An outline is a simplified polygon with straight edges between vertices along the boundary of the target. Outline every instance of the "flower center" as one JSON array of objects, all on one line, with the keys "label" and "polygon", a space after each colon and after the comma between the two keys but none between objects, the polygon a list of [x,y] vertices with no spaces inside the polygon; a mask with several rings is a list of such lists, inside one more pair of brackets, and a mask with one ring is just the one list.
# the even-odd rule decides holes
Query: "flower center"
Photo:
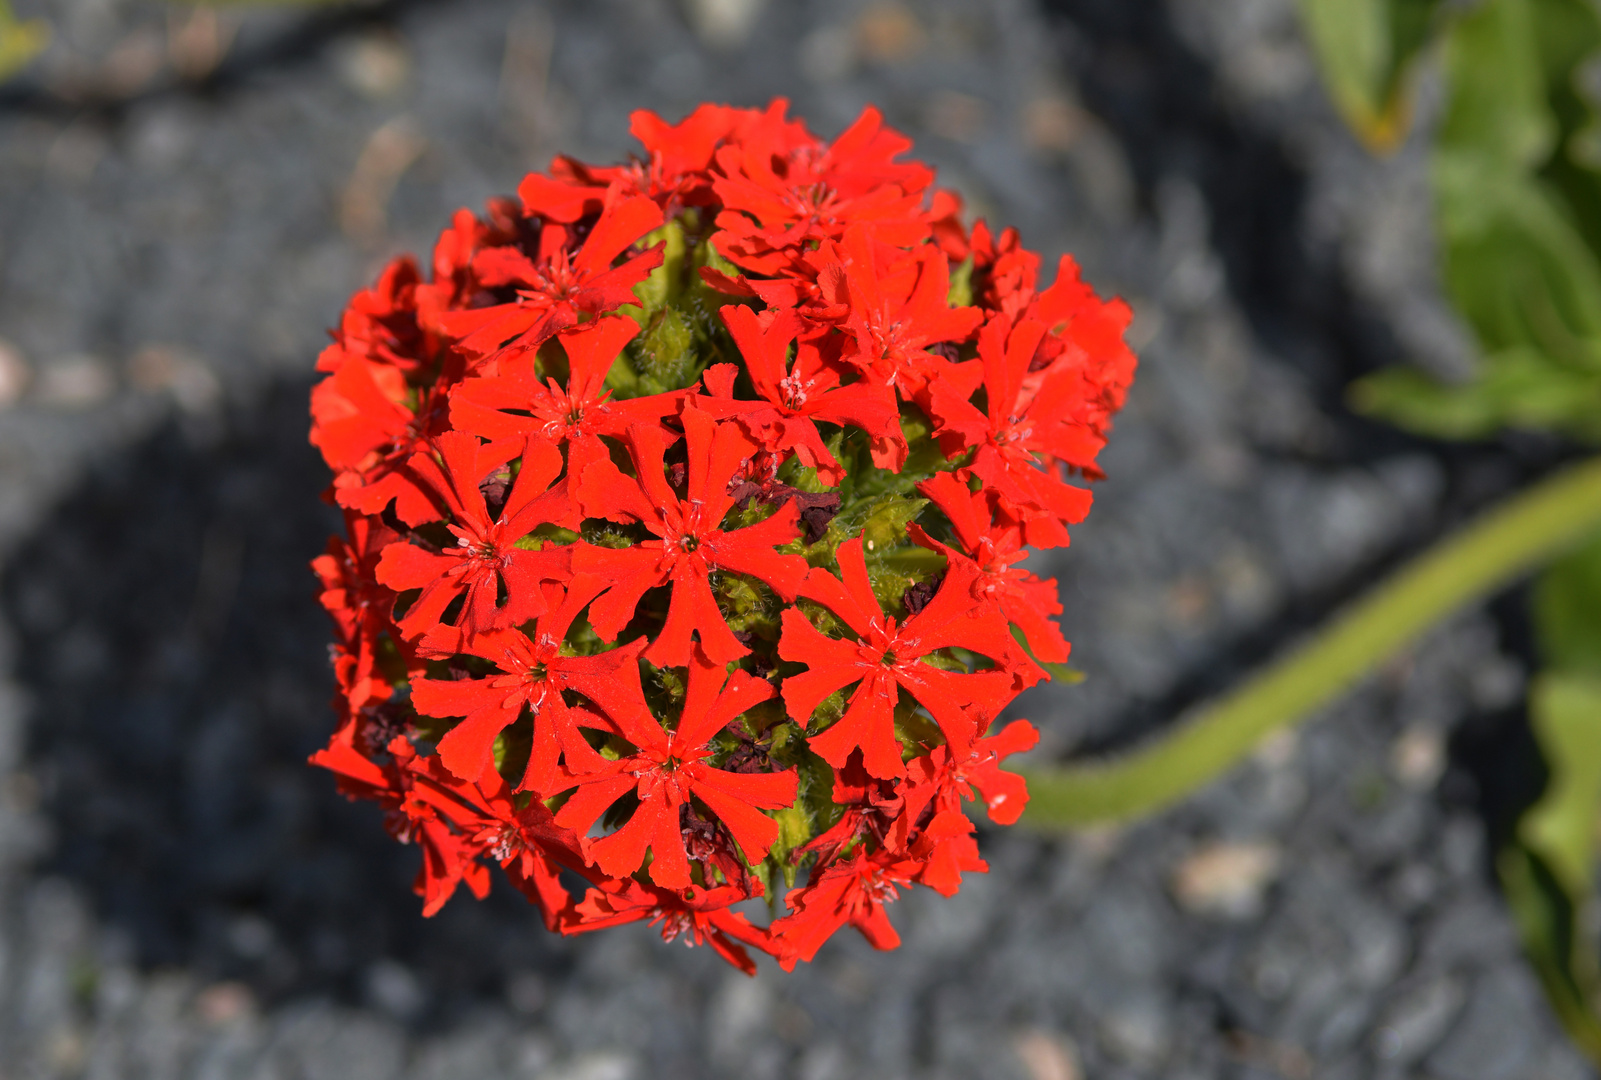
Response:
[{"label": "flower center", "polygon": [[790,408],[797,409],[803,406],[807,399],[807,388],[809,384],[805,383],[796,375],[790,374],[780,381],[779,386],[784,395],[786,403]]},{"label": "flower center", "polygon": [[504,825],[494,837],[489,850],[491,855],[498,861],[505,862],[523,849],[523,842],[519,830],[510,825]]},{"label": "flower center", "polygon": [[[676,911],[662,914],[662,936],[665,942],[671,942],[688,932],[691,938],[685,943],[692,946],[695,944],[693,932],[694,924],[693,916],[689,913],[684,911]],[[657,908],[658,913],[662,910]]]},{"label": "flower center", "polygon": [[477,540],[464,536],[458,539],[458,546],[465,550],[469,558],[484,561],[499,561],[500,553],[497,547],[493,542],[486,540]]},{"label": "flower center", "polygon": [[872,876],[866,879],[863,884],[863,892],[873,900],[881,904],[889,903],[898,898],[898,890],[893,882],[889,880],[880,872],[875,872]]}]

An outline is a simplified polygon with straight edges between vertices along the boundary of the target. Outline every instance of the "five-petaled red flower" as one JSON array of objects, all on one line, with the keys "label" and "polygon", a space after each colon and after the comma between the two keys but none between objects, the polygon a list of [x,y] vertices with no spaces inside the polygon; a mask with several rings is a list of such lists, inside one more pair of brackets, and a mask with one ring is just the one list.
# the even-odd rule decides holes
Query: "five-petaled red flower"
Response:
[{"label": "five-petaled red flower", "polygon": [[1065,526],[1083,520],[1093,498],[1088,490],[1065,483],[1060,477],[1061,461],[1082,460],[1086,432],[1069,407],[1078,379],[1070,370],[1048,378],[1026,401],[1019,395],[1032,358],[1048,331],[1045,324],[1028,319],[1015,327],[1003,316],[995,316],[979,332],[978,349],[983,366],[987,408],[982,413],[959,391],[937,384],[932,391],[932,408],[957,448],[975,450],[968,471],[1001,497],[1004,505],[1021,519],[1023,540],[1040,547],[1065,545],[1069,540]]},{"label": "five-petaled red flower", "polygon": [[1027,556],[1017,526],[1003,517],[999,522],[993,520],[990,491],[974,492],[951,473],[941,473],[917,486],[919,491],[930,498],[946,515],[964,552],[956,551],[930,537],[920,526],[912,525],[908,533],[915,542],[939,552],[954,564],[971,564],[975,600],[992,604],[1008,621],[1020,628],[1034,656],[1048,663],[1062,663],[1068,659],[1069,646],[1052,616],[1063,612],[1055,579],[1042,580],[1015,564]]},{"label": "five-petaled red flower", "polygon": [[513,246],[484,248],[475,255],[472,266],[480,284],[488,289],[511,289],[516,296],[511,302],[439,315],[437,322],[445,332],[459,337],[457,348],[481,358],[486,368],[503,357],[535,350],[558,331],[579,321],[580,314],[599,315],[636,302],[632,289],[663,261],[661,244],[612,266],[614,260],[647,233],[663,224],[661,209],[648,198],[629,198],[606,207],[584,236],[576,226],[546,220],[539,230],[537,250],[529,254]]},{"label": "five-petaled red flower", "polygon": [[451,423],[490,439],[521,438],[532,433],[566,448],[568,477],[580,477],[585,467],[608,454],[600,436],[621,437],[632,423],[657,423],[676,410],[681,395],[666,394],[616,401],[604,382],[622,347],[638,333],[638,325],[629,318],[610,316],[564,330],[557,335],[568,363],[565,386],[552,377],[541,379],[533,353],[522,353],[500,361],[498,375],[464,380],[452,393],[450,407]]},{"label": "five-petaled red flower", "polygon": [[720,313],[741,353],[759,401],[739,400],[733,394],[738,371],[733,365],[715,365],[703,379],[711,395],[697,402],[697,406],[720,418],[734,416],[760,440],[765,450],[786,457],[792,453],[802,465],[817,468],[820,480],[837,486],[846,474],[822,440],[815,425],[818,421],[860,428],[870,436],[875,464],[898,467],[907,452],[894,394],[887,384],[864,379],[843,386],[840,368],[825,364],[816,346],[800,345],[791,366],[786,357],[804,322],[792,312],[779,312],[765,319],[742,305],[729,305]]},{"label": "five-petaled red flower", "polygon": [[[492,761],[494,739],[527,708],[532,718],[532,746],[520,788],[548,797],[562,788],[557,762],[564,754],[567,771],[588,772],[608,765],[578,731],[582,718],[594,726],[594,713],[567,704],[563,691],[581,693],[615,726],[637,727],[641,723],[653,723],[644,701],[637,663],[642,641],[588,656],[563,655],[561,647],[573,621],[602,585],[596,578],[580,574],[533,628],[532,635],[509,629],[465,636],[451,627],[442,627],[422,640],[420,654],[446,657],[463,653],[495,663],[500,672],[466,680],[415,678],[411,684],[413,704],[424,716],[465,718],[441,739],[436,750],[447,768],[463,779],[476,779]],[[560,596],[560,587],[546,586]]]},{"label": "five-petaled red flower", "polygon": [[586,851],[603,872],[617,878],[638,871],[648,848],[652,856],[647,874],[656,885],[678,891],[693,884],[680,818],[692,798],[704,804],[727,829],[749,863],[762,861],[778,834],[777,822],[760,811],[786,808],[795,800],[797,772],[734,773],[713,767],[704,760],[714,751],[709,742],[716,733],[755,705],[774,696],[772,685],[738,668],[725,678],[725,667],[698,650],[690,665],[682,717],[676,730],[667,734],[649,715],[619,722],[625,738],[638,749],[602,770],[574,777],[578,787],[555,817],[558,823],[583,835],[622,796],[632,791],[640,803],[626,823],[604,838],[586,841]]},{"label": "five-petaled red flower", "polygon": [[[972,723],[963,706],[976,702],[991,717],[1015,694],[1015,680],[1023,678],[1030,684],[1042,676],[1026,658],[1021,658],[1002,618],[990,611],[975,608],[970,594],[971,572],[953,566],[930,602],[903,623],[882,613],[866,567],[860,539],[843,542],[837,550],[842,579],[817,568],[809,573],[799,595],[824,605],[856,635],[856,640],[831,638],[819,632],[797,607],[785,610],[779,656],[808,665],[808,670],[784,680],[783,697],[791,717],[805,724],[825,697],[852,683],[858,683],[839,721],[809,740],[809,746],[834,768],[843,768],[852,751],[860,749],[867,773],[880,778],[903,777],[902,746],[895,733],[895,711],[902,687],[936,720],[947,739],[968,739]],[[995,660],[996,668],[975,672],[953,671],[924,662],[930,654],[955,646]]]},{"label": "five-petaled red flower", "polygon": [[498,516],[491,517],[480,484],[515,453],[515,446],[486,444],[463,432],[448,432],[435,439],[438,456],[422,451],[411,458],[410,470],[451,519],[448,528],[458,542],[435,554],[416,544],[398,543],[386,547],[375,571],[378,581],[396,591],[422,590],[396,625],[407,638],[415,638],[442,622],[453,600],[465,598],[456,625],[473,634],[519,625],[547,609],[539,582],[567,577],[570,552],[564,547],[525,548],[517,545],[539,525],[562,520],[569,512],[564,485],[551,487],[562,467],[559,450],[541,438],[529,437],[522,445],[521,466]]},{"label": "five-petaled red flower", "polygon": [[804,559],[773,550],[799,536],[799,509],[790,501],[758,524],[724,532],[721,521],[735,502],[728,490],[734,475],[756,446],[735,424],[717,424],[709,415],[690,405],[682,414],[687,450],[686,493],[680,498],[665,474],[666,439],[658,429],[635,424],[625,438],[636,476],[626,476],[607,458],[587,466],[578,493],[588,515],[641,525],[656,537],[622,549],[579,544],[573,553],[575,571],[595,573],[613,584],[590,608],[590,622],[603,639],[613,640],[634,615],[639,600],[648,589],[670,583],[672,591],[665,623],[643,655],[654,664],[680,666],[689,663],[694,632],[708,657],[725,663],[749,652],[728,627],[710,585],[713,570],[747,575],[763,581],[788,603],[808,571]]}]

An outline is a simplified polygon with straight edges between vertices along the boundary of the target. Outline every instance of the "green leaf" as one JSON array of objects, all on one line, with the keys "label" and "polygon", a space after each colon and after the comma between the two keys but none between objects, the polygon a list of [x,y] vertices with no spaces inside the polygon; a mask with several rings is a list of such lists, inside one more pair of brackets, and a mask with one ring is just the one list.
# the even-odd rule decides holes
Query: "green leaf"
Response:
[{"label": "green leaf", "polygon": [[[1527,954],[1558,1017],[1573,1040],[1597,1063],[1601,1063],[1601,1017],[1596,1013],[1601,991],[1594,918],[1597,903],[1595,884],[1598,812],[1601,808],[1601,678],[1552,671],[1538,677],[1529,694],[1530,722],[1550,772],[1543,796],[1520,818],[1513,837],[1497,856],[1498,875]],[[1542,638],[1551,629],[1540,617]]]},{"label": "green leaf", "polygon": [[887,495],[873,501],[871,511],[863,522],[861,533],[866,551],[870,557],[881,551],[887,553],[905,540],[908,525],[913,522],[929,503],[929,499]]},{"label": "green leaf", "polygon": [[791,856],[792,852],[806,844],[813,837],[809,815],[799,805],[777,811],[771,815],[778,825],[778,834],[770,851],[769,860],[774,867],[780,870],[786,885],[792,888],[795,884],[798,866]]},{"label": "green leaf", "polygon": [[1505,350],[1485,359],[1481,377],[1461,386],[1448,386],[1408,367],[1387,368],[1354,382],[1347,395],[1354,410],[1431,437],[1453,439],[1484,438],[1505,427],[1537,430],[1559,430],[1584,439],[1601,438],[1601,377],[1559,366],[1543,353],[1527,348]]},{"label": "green leaf", "polygon": [[1564,365],[1597,371],[1597,355],[1585,343],[1601,335],[1601,264],[1554,189],[1531,174],[1515,172],[1485,153],[1441,149],[1432,170],[1447,262],[1444,278],[1453,303],[1473,327],[1487,353],[1530,346]]},{"label": "green leaf", "polygon": [[1544,0],[1487,0],[1453,21],[1445,38],[1445,70],[1450,92],[1449,106],[1437,140],[1442,149],[1472,147],[1510,167],[1528,169],[1548,158],[1557,138],[1557,125],[1546,98],[1546,69],[1541,59],[1540,40],[1536,20]]},{"label": "green leaf", "polygon": [[813,566],[831,566],[838,545],[857,536],[863,537],[864,557],[870,561],[878,561],[891,554],[905,539],[906,528],[929,502],[925,499],[909,498],[898,492],[887,492],[867,498],[857,497],[847,499],[817,542],[806,549],[805,554]]},{"label": "green leaf", "polygon": [[48,46],[52,36],[50,24],[38,18],[22,21],[17,19],[8,0],[0,0],[0,82],[19,73]]},{"label": "green leaf", "polygon": [[1593,888],[1596,857],[1597,820],[1601,807],[1601,677],[1553,673],[1542,674],[1532,686],[1529,697],[1530,722],[1551,773],[1544,795],[1518,822],[1518,837],[1525,846],[1539,854],[1572,898],[1587,897]]},{"label": "green leaf", "polygon": [[1488,436],[1502,426],[1505,418],[1504,402],[1481,392],[1481,385],[1447,386],[1413,368],[1393,367],[1376,372],[1354,382],[1346,394],[1354,411],[1435,438],[1468,439]]},{"label": "green leaf", "polygon": [[1533,612],[1540,650],[1546,666],[1555,671],[1601,677],[1601,539],[1597,539],[1558,561],[1544,571],[1537,580],[1533,596]]},{"label": "green leaf", "polygon": [[1440,6],[1439,0],[1299,0],[1305,28],[1335,106],[1355,134],[1372,150],[1392,150],[1403,139],[1410,121],[1410,86],[1417,58],[1427,44]]},{"label": "green leaf", "polygon": [[1496,871],[1527,956],[1559,1020],[1576,1045],[1595,1062],[1601,1062],[1601,1024],[1590,1004],[1595,995],[1595,980],[1583,974],[1583,966],[1576,968],[1575,911],[1570,897],[1537,854],[1518,843],[1510,843],[1497,854]]},{"label": "green leaf", "polygon": [[1601,442],[1601,175],[1594,166],[1601,160],[1601,122],[1582,76],[1601,47],[1601,15],[1589,0],[1485,0],[1449,21],[1443,53],[1449,96],[1431,170],[1447,292],[1483,351],[1476,376],[1467,384],[1446,387],[1412,371],[1386,371],[1359,381],[1350,392],[1355,408],[1436,437],[1477,438],[1508,427],[1550,431]]}]

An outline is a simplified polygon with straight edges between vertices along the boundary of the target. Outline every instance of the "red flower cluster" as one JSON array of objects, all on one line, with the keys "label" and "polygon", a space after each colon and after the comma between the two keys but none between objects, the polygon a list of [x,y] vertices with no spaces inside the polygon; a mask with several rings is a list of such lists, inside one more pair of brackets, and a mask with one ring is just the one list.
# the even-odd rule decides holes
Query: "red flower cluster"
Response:
[{"label": "red flower cluster", "polygon": [[[792,967],[848,922],[881,948],[897,943],[883,907],[914,882],[953,894],[964,871],[984,871],[964,802],[977,796],[994,822],[1015,822],[1028,793],[999,762],[1037,741],[1026,720],[988,731],[1012,698],[1067,658],[1056,587],[1016,565],[1029,547],[1061,546],[1090,506],[1087,478],[1134,372],[1123,304],[1098,300],[1064,256],[1054,285],[1038,288],[1039,261],[1015,237],[959,224],[960,203],[922,165],[895,160],[910,146],[871,109],[829,146],[789,119],[780,100],[764,111],[704,106],[676,126],[642,111],[633,120],[645,157],[604,169],[562,158],[479,217],[462,210],[439,241],[430,278],[404,257],[352,301],[319,364],[311,438],[335,473],[330,495],[349,527],[314,564],[337,629],[338,732],[313,760],[335,772],[345,793],[381,802],[394,835],[424,851],[417,888],[430,915],[462,884],[484,896],[493,860],[563,934],[648,919],[751,970],[750,945]],[[777,917],[759,926],[734,907],[767,896]]]}]

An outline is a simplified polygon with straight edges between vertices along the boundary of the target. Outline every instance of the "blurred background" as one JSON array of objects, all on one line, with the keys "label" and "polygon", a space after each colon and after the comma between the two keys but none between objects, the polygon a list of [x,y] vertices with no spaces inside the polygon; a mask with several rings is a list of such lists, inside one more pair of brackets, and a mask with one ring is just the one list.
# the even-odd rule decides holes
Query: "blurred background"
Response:
[{"label": "blurred background", "polygon": [[1036,693],[1018,708],[1044,731],[1038,761],[1126,746],[1242,674],[1384,571],[1561,456],[1556,441],[1521,435],[1468,446],[1428,441],[1355,416],[1343,404],[1351,380],[1404,358],[1447,379],[1471,364],[1472,346],[1436,281],[1426,139],[1439,88],[1420,82],[1417,132],[1383,159],[1364,152],[1329,106],[1292,0],[393,0],[342,7],[198,8],[138,0],[13,0],[16,15],[49,23],[50,45],[0,96],[0,1078],[703,1078],[1387,1078],[1576,1080],[1593,1075],[1564,1038],[1523,958],[1489,866],[1497,831],[1542,782],[1521,709],[1530,645],[1520,606],[1507,598],[1453,620],[1337,705],[1182,807],[1135,826],[1047,838],[1017,828],[980,837],[991,868],[950,901],[919,891],[890,908],[905,946],[886,954],[845,933],[793,976],[768,963],[753,981],[640,925],[573,941],[550,936],[509,887],[423,921],[409,887],[418,854],[389,840],[374,806],[346,804],[305,760],[330,730],[327,630],[306,565],[338,523],[317,497],[327,475],[305,438],[312,363],[346,299],[397,251],[426,252],[453,210],[505,192],[558,151],[606,163],[629,153],[628,113],[645,106],[676,120],[702,100],[756,106],[782,94],[819,134],[832,137],[871,101],[993,226],[1015,225],[1048,262],[1071,250],[1098,289],[1130,300],[1141,373],[1103,460],[1108,477],[1072,548],[1037,562],[1060,579],[1080,685]]}]

